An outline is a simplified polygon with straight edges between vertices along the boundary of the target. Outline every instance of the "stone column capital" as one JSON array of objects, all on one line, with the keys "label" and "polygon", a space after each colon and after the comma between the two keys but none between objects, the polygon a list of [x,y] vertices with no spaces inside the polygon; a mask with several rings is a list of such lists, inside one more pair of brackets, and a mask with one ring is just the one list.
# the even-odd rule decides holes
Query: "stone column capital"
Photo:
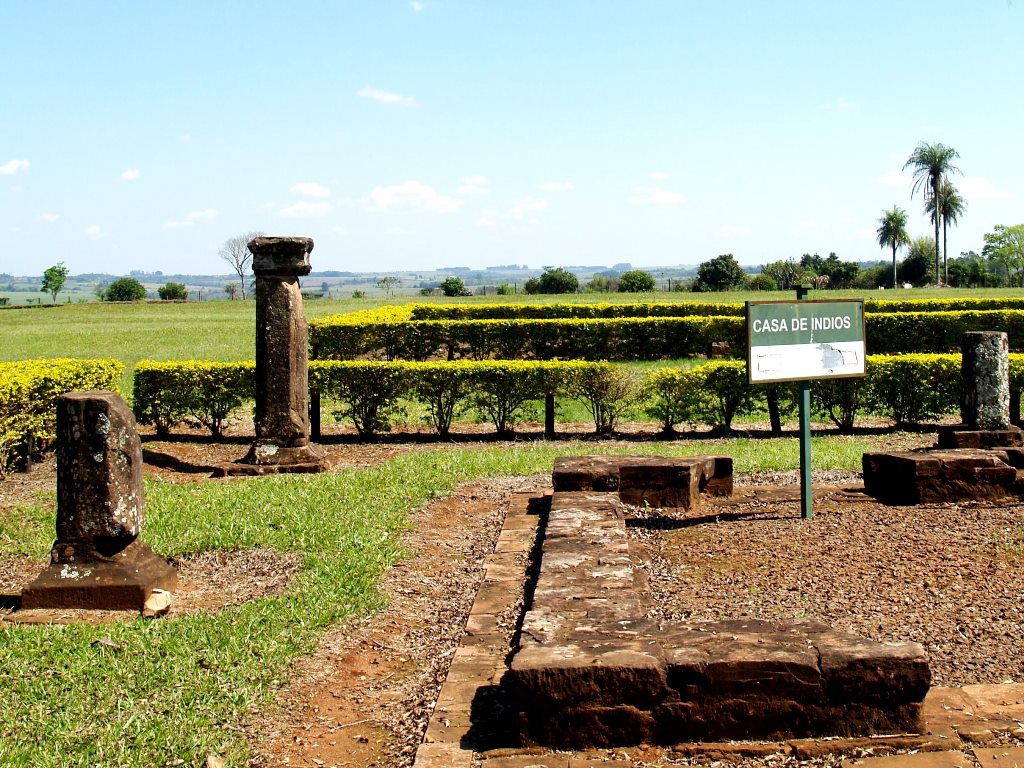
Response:
[{"label": "stone column capital", "polygon": [[252,267],[255,275],[271,277],[276,276],[287,277],[308,275],[311,270],[309,255],[314,246],[313,239],[306,237],[275,237],[259,236],[248,242],[248,247],[253,256]]}]

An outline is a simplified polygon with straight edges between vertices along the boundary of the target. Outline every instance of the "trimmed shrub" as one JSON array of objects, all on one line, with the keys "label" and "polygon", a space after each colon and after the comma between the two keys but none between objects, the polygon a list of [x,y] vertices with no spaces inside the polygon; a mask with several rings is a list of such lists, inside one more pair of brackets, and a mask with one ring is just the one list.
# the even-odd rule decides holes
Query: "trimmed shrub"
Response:
[{"label": "trimmed shrub", "polygon": [[310,385],[328,397],[339,402],[341,407],[333,413],[336,418],[350,420],[360,435],[369,436],[376,433],[390,431],[393,418],[403,412],[400,401],[409,393],[409,366],[405,364],[384,364],[367,361],[354,361],[346,362],[322,361],[315,367],[310,367]]},{"label": "trimmed shrub", "polygon": [[870,405],[877,411],[884,412],[899,424],[916,424],[945,414],[958,412],[962,395],[961,361],[959,355],[947,354],[916,354],[893,356],[868,356],[867,361]]},{"label": "trimmed shrub", "polygon": [[[870,378],[866,377],[857,377],[816,380],[811,388],[812,410],[817,413],[825,415],[844,433],[852,432],[857,413],[871,402],[871,393]],[[869,367],[872,358],[868,358]]]},{"label": "trimmed shrub", "polygon": [[596,434],[609,434],[613,432],[617,421],[624,411],[637,401],[639,393],[639,387],[635,376],[629,369],[606,363],[598,363],[583,367],[577,367],[571,372],[567,389],[570,396],[584,400],[589,404],[594,421]]},{"label": "trimmed shrub", "polygon": [[641,388],[641,396],[644,403],[643,412],[661,422],[663,433],[669,434],[674,433],[676,425],[686,422],[692,423],[696,421],[695,414],[699,411],[702,400],[700,390],[697,384],[697,376],[690,372],[694,369],[678,368],[659,368],[648,372]]},{"label": "trimmed shrub", "polygon": [[427,407],[429,420],[439,435],[448,435],[455,415],[465,407],[472,388],[472,370],[473,364],[467,361],[455,361],[443,363],[424,364],[416,370],[411,387],[414,396]]},{"label": "trimmed shrub", "polygon": [[1024,348],[1024,310],[1012,309],[995,310],[945,311],[882,313],[866,314],[867,338],[867,350],[869,354],[938,353],[959,350],[963,335],[967,331],[1006,331],[1011,349]]},{"label": "trimmed shrub", "polygon": [[490,419],[499,435],[509,435],[518,419],[522,417],[525,406],[532,401],[542,398],[548,392],[557,391],[561,373],[559,363],[532,363],[525,361],[482,361],[473,367],[472,377],[473,385],[472,403]]},{"label": "trimmed shrub", "polygon": [[138,423],[153,425],[158,436],[167,436],[174,425],[191,420],[209,429],[214,437],[221,438],[230,416],[246,402],[255,400],[255,364],[251,362],[155,361],[144,360],[136,364],[133,385],[133,412]]},{"label": "trimmed shrub", "polygon": [[125,367],[118,361],[110,359],[83,360],[59,358],[26,360],[0,363],[0,477],[4,477],[14,451],[25,444],[31,436],[46,443],[55,439],[56,419],[56,399],[67,392],[83,390],[104,390],[119,391],[118,383]]},{"label": "trimmed shrub", "polygon": [[757,391],[748,383],[745,363],[738,361],[714,361],[692,370],[699,371],[703,378],[701,385],[707,396],[707,401],[710,406],[701,413],[702,420],[717,430],[728,432],[732,431],[732,421],[737,414],[749,410],[757,396]]}]

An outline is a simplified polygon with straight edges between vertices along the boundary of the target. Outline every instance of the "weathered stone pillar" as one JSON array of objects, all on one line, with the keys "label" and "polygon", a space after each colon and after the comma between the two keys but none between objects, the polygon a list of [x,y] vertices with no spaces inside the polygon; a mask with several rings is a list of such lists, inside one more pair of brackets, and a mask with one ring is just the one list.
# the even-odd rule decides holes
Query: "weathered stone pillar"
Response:
[{"label": "weathered stone pillar", "polygon": [[118,394],[104,390],[66,393],[57,401],[57,538],[51,552],[51,566],[22,592],[22,609],[41,608],[142,609],[149,595],[156,589],[171,591],[176,583],[176,571],[137,539],[143,526],[142,448],[131,412]]},{"label": "weathered stone pillar", "polygon": [[311,272],[309,254],[313,248],[313,240],[305,237],[257,237],[247,244],[253,255],[253,270],[256,276],[256,373],[255,442],[244,462],[249,464],[297,468],[301,465],[305,471],[316,469],[324,458],[309,442],[310,424],[308,410],[308,333],[298,278]]},{"label": "weathered stone pillar", "polygon": [[1005,332],[991,331],[965,332],[961,345],[962,355],[963,396],[961,403],[962,425],[939,428],[938,448],[977,448],[1018,447],[1024,444],[1024,433],[1010,422],[1010,393],[1009,389],[1008,338]]},{"label": "weathered stone pillar", "polygon": [[962,419],[967,429],[994,430],[1005,430],[1010,426],[1009,389],[1008,335],[1004,332],[981,332],[965,332],[962,343],[962,372],[964,383],[964,395],[962,409]]}]

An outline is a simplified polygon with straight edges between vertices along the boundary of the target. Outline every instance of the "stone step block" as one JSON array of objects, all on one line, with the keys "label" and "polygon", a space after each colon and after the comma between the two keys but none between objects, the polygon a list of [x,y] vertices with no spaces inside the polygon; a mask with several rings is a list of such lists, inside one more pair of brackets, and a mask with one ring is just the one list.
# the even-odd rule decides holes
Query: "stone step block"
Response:
[{"label": "stone step block", "polygon": [[884,503],[908,505],[924,503],[980,499],[995,499],[1015,496],[1017,470],[1005,461],[999,451],[963,449],[941,451],[913,452],[865,453],[862,459],[865,492]]},{"label": "stone step block", "polygon": [[556,458],[552,479],[555,492],[616,492],[624,503],[639,506],[692,508],[696,505],[701,494],[730,495],[733,489],[732,458],[725,456],[665,457],[621,456],[581,456]]}]

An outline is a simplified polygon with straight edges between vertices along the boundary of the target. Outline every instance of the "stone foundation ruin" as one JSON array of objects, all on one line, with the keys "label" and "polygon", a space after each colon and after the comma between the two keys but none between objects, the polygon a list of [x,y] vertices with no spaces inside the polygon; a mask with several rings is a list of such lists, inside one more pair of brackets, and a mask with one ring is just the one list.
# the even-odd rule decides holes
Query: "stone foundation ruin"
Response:
[{"label": "stone foundation ruin", "polygon": [[922,703],[930,685],[930,671],[921,645],[914,643],[880,643],[835,630],[813,620],[778,623],[755,621],[660,623],[643,618],[643,585],[630,560],[623,505],[626,498],[695,510],[707,494],[729,495],[733,487],[729,457],[657,458],[635,457],[583,457],[557,459],[553,480],[555,490],[540,553],[539,571],[532,601],[525,614],[517,647],[503,681],[517,708],[516,728],[523,743],[561,748],[747,739],[773,739],[920,732]]},{"label": "stone foundation ruin", "polygon": [[1008,340],[1006,332],[984,332],[965,333],[962,344],[962,372],[964,393],[961,406],[962,424],[939,429],[936,449],[923,451],[865,453],[863,457],[863,477],[866,492],[884,503],[902,505],[938,502],[1024,497],[1024,431],[1010,423]]}]

